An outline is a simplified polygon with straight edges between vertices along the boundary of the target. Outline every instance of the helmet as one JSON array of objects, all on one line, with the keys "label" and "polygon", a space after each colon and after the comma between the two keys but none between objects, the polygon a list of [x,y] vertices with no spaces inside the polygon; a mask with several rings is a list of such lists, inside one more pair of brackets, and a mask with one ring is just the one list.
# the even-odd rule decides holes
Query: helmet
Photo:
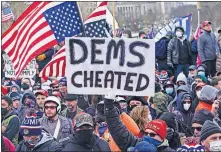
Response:
[{"label": "helmet", "polygon": [[59,99],[57,97],[53,96],[50,96],[45,99],[44,107],[46,103],[49,102],[53,102],[57,104],[58,105],[57,108],[57,112],[58,114],[61,110],[61,103]]}]

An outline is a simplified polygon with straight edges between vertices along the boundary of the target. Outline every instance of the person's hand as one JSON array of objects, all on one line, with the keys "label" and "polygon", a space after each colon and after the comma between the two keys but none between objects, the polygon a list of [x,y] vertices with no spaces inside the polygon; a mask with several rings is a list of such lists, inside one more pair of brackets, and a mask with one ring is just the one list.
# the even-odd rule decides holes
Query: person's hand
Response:
[{"label": "person's hand", "polygon": [[215,116],[217,113],[218,107],[219,109],[219,104],[220,104],[219,100],[215,100],[213,104],[212,103],[212,108],[211,113]]},{"label": "person's hand", "polygon": [[3,124],[2,126],[2,132],[3,134],[6,130],[6,128]]},{"label": "person's hand", "polygon": [[41,61],[45,59],[47,57],[45,56],[47,55],[43,54],[41,55],[40,55],[37,57],[38,61]]}]

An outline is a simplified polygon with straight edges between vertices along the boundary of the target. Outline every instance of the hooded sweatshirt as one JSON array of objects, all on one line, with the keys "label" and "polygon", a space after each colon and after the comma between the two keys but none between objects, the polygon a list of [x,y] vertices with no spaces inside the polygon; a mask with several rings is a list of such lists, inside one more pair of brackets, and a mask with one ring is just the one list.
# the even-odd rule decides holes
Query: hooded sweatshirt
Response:
[{"label": "hooded sweatshirt", "polygon": [[187,80],[186,76],[182,73],[180,73],[177,78],[176,85],[177,83],[177,82],[181,81],[185,82],[186,86],[187,84]]},{"label": "hooded sweatshirt", "polygon": [[186,97],[190,97],[191,98],[190,94],[186,92],[183,92],[179,94],[176,101],[176,107],[174,113],[177,115],[180,120],[184,122],[187,126],[191,126],[192,122],[193,115],[191,111],[191,107],[187,110],[185,110],[183,105],[184,103],[184,101]]},{"label": "hooded sweatshirt", "polygon": [[10,89],[10,92],[12,92],[12,88],[14,87],[17,88],[18,92],[21,96],[22,98],[22,93],[20,88],[17,84],[13,84]]}]

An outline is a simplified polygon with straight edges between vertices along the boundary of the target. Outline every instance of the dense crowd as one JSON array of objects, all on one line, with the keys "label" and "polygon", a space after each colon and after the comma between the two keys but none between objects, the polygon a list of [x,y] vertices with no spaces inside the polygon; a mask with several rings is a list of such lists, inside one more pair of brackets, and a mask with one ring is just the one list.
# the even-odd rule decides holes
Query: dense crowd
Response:
[{"label": "dense crowd", "polygon": [[[212,23],[208,21],[204,21],[201,26],[202,30],[201,36],[197,39],[192,36],[190,41],[185,38],[183,27],[176,27],[174,32],[170,31],[156,43],[156,51],[155,92],[153,96],[120,96],[109,90],[108,94],[104,96],[100,95],[84,95],[68,94],[67,87],[67,81],[65,77],[58,77],[42,78],[36,77],[33,79],[28,78],[16,79],[5,78],[3,73],[1,91],[1,118],[2,130],[1,139],[2,141],[1,150],[6,152],[19,151],[48,151],[52,152],[69,151],[128,151],[135,152],[145,151],[150,152],[195,151],[221,151],[221,51],[221,29],[217,32],[220,34],[216,37],[212,31]],[[37,67],[39,72],[50,61],[54,52],[52,48],[43,53],[36,58],[38,65]],[[117,36],[124,38],[132,38],[130,29],[125,29],[122,35]],[[142,30],[139,34],[139,38],[146,38],[146,34]],[[197,64],[197,55],[202,62]]]}]

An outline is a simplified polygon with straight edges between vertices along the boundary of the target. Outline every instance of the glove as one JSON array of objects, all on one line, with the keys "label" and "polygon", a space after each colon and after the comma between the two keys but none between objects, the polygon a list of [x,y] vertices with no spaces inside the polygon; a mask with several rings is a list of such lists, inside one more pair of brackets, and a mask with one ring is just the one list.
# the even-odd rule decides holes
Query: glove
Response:
[{"label": "glove", "polygon": [[113,91],[114,90],[108,89],[108,93],[109,94],[105,95],[104,103],[105,105],[105,111],[108,110],[113,109],[114,108],[114,104],[113,104],[115,99],[115,95]]},{"label": "glove", "polygon": [[41,61],[45,59],[47,57],[45,56],[47,55],[43,54],[41,55],[40,55],[37,57],[38,61]]},{"label": "glove", "polygon": [[115,100],[116,95],[114,94],[113,90],[109,89],[108,90],[108,94],[106,95],[105,96],[106,99]]}]

